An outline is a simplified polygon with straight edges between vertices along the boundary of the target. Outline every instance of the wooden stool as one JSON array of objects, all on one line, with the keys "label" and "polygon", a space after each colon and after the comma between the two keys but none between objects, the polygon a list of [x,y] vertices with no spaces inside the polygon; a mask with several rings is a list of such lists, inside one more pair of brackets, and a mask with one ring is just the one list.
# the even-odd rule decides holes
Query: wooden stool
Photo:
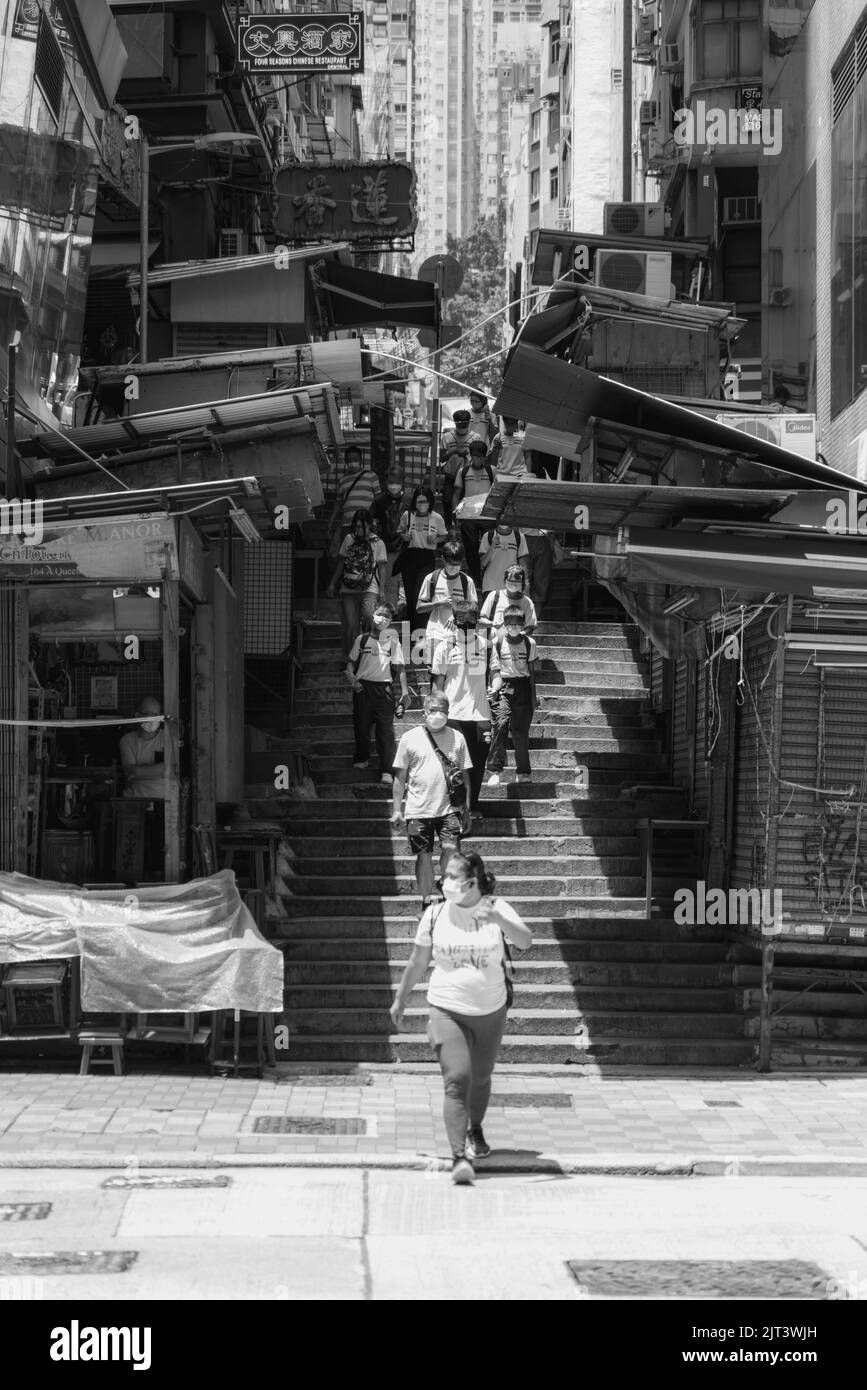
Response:
[{"label": "wooden stool", "polygon": [[[90,1074],[91,1065],[113,1065],[114,1075],[123,1075],[125,1071],[124,1060],[124,1052],[125,1032],[117,1029],[91,1029],[78,1032],[78,1040],[83,1046],[80,1075]],[[93,1056],[93,1048],[111,1048],[111,1058]]]},{"label": "wooden stool", "polygon": [[235,854],[241,853],[248,855],[248,871],[249,887],[252,891],[264,894],[273,890],[276,871],[277,848],[280,838],[280,832],[233,831],[218,833],[218,847],[223,859],[222,868],[234,869]]}]

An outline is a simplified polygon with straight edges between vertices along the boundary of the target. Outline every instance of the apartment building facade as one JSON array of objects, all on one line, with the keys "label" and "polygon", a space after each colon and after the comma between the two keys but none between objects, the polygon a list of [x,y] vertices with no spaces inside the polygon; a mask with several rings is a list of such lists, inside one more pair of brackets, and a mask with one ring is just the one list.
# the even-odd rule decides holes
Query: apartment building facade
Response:
[{"label": "apartment building facade", "polygon": [[471,230],[476,213],[477,130],[476,126],[474,74],[472,65],[474,0],[423,0],[416,13],[415,164],[419,190],[419,221],[415,249],[415,265],[446,248],[447,235],[464,236]]}]

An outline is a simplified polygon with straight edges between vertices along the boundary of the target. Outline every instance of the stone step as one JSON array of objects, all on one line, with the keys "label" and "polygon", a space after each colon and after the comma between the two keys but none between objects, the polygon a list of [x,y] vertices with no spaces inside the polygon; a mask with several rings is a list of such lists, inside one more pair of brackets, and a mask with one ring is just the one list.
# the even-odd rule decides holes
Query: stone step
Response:
[{"label": "stone step", "polygon": [[[680,944],[717,947],[717,957],[728,949],[720,927],[687,928],[666,917],[615,917],[601,911],[597,916],[521,916],[533,932],[533,947],[531,955],[517,957],[528,969],[533,965],[539,945],[581,944],[644,943],[674,947]],[[403,944],[414,937],[421,909],[419,901],[419,913],[415,915],[389,915],[375,910],[367,915],[283,918],[278,925],[280,936],[276,943],[282,948],[286,941],[314,941],[335,938],[344,943],[368,941],[381,946],[384,958],[386,945],[391,941]]]},{"label": "stone step", "polygon": [[[538,1067],[575,1063],[577,1075],[584,1067],[595,1073],[599,1067],[686,1067],[722,1069],[749,1065],[754,1057],[754,1045],[746,1040],[730,1039],[595,1037],[591,1043],[582,1038],[557,1039],[550,1036],[506,1035],[498,1059],[498,1074],[512,1065]],[[403,1034],[388,1037],[354,1036],[307,1037],[290,1035],[288,1052],[282,1055],[290,1062],[432,1063],[432,1048],[424,1036]]]},{"label": "stone step", "polygon": [[[585,915],[598,916],[602,913],[645,918],[646,914],[646,899],[644,895],[613,896],[588,893],[538,897],[530,886],[528,893],[509,893],[509,899],[517,912],[555,917],[568,916],[580,918]],[[344,889],[341,896],[303,893],[297,880],[292,880],[293,895],[282,899],[285,908],[284,917],[289,918],[341,917],[347,905],[347,894]],[[363,917],[379,909],[383,916],[420,916],[422,909],[421,897],[410,893],[407,885],[407,892],[387,895],[365,895],[365,904],[352,903]],[[673,911],[673,900],[655,896],[652,905],[662,915],[670,916]],[[332,879],[330,888],[336,887]],[[279,919],[276,924],[279,936]],[[525,881],[521,886],[527,888]]]},{"label": "stone step", "polygon": [[[845,1044],[857,1043],[867,1047],[867,1022],[863,1016],[845,1016],[821,1017],[805,1013],[787,1012],[773,1019],[772,1036],[776,1043],[790,1042],[797,1040],[830,1044],[836,1041]],[[748,1036],[758,1039],[760,1019],[757,1014],[748,1018]]]},{"label": "stone step", "polygon": [[[488,820],[519,823],[545,819],[589,818],[593,820],[613,818],[634,822],[643,818],[672,816],[682,809],[684,792],[674,787],[671,796],[635,799],[618,795],[621,782],[597,788],[591,794],[578,792],[574,783],[516,783],[508,780],[499,787],[484,787],[480,830],[485,829]],[[362,819],[387,823],[390,813],[390,791],[378,786],[321,784],[316,798],[288,799],[277,791],[270,799],[254,798],[250,804],[262,808],[264,814],[281,821],[344,820]]]},{"label": "stone step", "polygon": [[[816,1016],[821,1015],[829,1019],[848,1018],[867,1020],[867,996],[859,992],[846,992],[841,988],[835,991],[815,989],[805,992],[795,988],[780,988],[775,984],[773,995],[775,1008],[785,1009],[785,1019],[799,1017],[808,1020],[812,1028]],[[744,1008],[758,1017],[761,1000],[761,990],[757,987],[743,991]],[[741,968],[737,967],[735,974],[735,983],[740,984]],[[782,1021],[782,1017],[773,1021],[774,1028]],[[805,987],[811,981],[804,980]]]},{"label": "stone step", "polygon": [[[510,899],[515,895],[545,894],[546,902],[553,897],[570,898],[638,898],[644,890],[644,877],[638,873],[606,874],[588,869],[586,873],[544,872],[548,866],[546,860],[535,860],[530,867],[544,871],[534,876],[526,873],[520,863],[514,871],[506,870],[498,879],[497,888],[502,895]],[[409,871],[412,860],[406,859],[406,873],[400,873],[400,866],[391,863],[386,873],[366,875],[358,872],[341,873],[335,863],[326,860],[322,875],[307,872],[306,863],[295,861],[295,873],[290,882],[293,902],[318,894],[340,892],[355,899],[388,899],[416,894],[416,888]],[[683,876],[666,879],[654,874],[654,888],[659,899],[671,898],[683,884]]]},{"label": "stone step", "polygon": [[[473,837],[487,861],[489,856],[515,858],[518,850],[537,859],[575,862],[575,857],[610,856],[638,857],[638,835],[608,836],[563,836],[550,839],[543,836],[480,836],[474,828]],[[406,836],[398,831],[379,837],[369,835],[365,826],[361,837],[322,836],[314,834],[289,836],[290,842],[298,857],[293,863],[308,865],[312,860],[337,861],[352,860],[357,863],[378,862],[387,855],[391,863],[395,856],[407,856]],[[311,830],[315,831],[321,827],[312,825]]]},{"label": "stone step", "polygon": [[[539,637],[565,637],[569,644],[598,640],[602,641],[613,640],[637,643],[640,639],[640,629],[633,623],[613,623],[571,622],[567,620],[549,620],[545,617],[538,624],[534,634]],[[313,646],[320,646],[340,641],[340,622],[326,621],[313,622],[305,621],[304,628],[303,649]],[[400,624],[394,624],[399,630]]]},{"label": "stone step", "polygon": [[[550,1009],[562,1026],[564,1012],[569,1014],[576,1024],[597,1013],[678,1014],[736,1014],[738,1003],[735,991],[724,988],[655,987],[651,989],[638,987],[615,987],[566,983],[526,982],[518,976],[514,993],[514,1009],[536,1012]],[[321,1014],[326,1031],[338,1031],[327,1026],[336,1011],[345,1011],[349,1020],[360,1012],[386,1014],[394,998],[394,986],[387,981],[374,983],[309,984],[291,983],[284,992],[284,1006],[289,1020],[313,1013]],[[409,1010],[426,1008],[427,985],[419,985],[411,992]],[[398,969],[394,983],[401,977]]]},{"label": "stone step", "polygon": [[[548,625],[537,626],[532,635],[539,645],[539,649],[549,654],[557,652],[569,653],[616,653],[641,660],[638,635],[611,633],[578,634],[570,624],[551,624],[554,630],[546,630]],[[302,646],[302,661],[306,660],[308,654],[316,656],[317,660],[324,654],[339,652],[341,637],[338,629],[333,632],[305,635]],[[411,648],[423,639],[423,628],[410,632],[408,623],[404,622],[402,628],[398,625],[393,628],[404,647],[405,658],[409,664]]]},{"label": "stone step", "polygon": [[[664,755],[657,739],[648,735],[642,738],[608,738],[587,733],[577,737],[564,737],[535,734],[531,731],[529,740],[532,767],[544,776],[546,769],[573,769],[578,764],[599,767],[604,757],[604,767],[609,770],[621,767],[649,770],[662,768]],[[305,755],[314,761],[314,768],[320,775],[346,768],[347,759],[351,766],[355,740],[342,731],[327,741],[311,740],[305,744]],[[398,738],[403,731],[399,724],[394,732]],[[591,763],[588,756],[593,754],[595,761]],[[375,745],[372,740],[370,748],[372,754]]]},{"label": "stone step", "polygon": [[[745,1038],[745,1020],[743,1014],[719,1012],[710,1016],[705,1012],[639,1012],[610,1010],[579,1013],[575,1008],[543,1009],[513,1007],[508,1014],[506,1036],[553,1036],[566,1040],[581,1031],[591,1043],[597,1032],[612,1037],[656,1037],[677,1036],[683,1038],[723,1037]],[[289,1030],[290,1043],[297,1036],[350,1034],[355,1036],[388,1034],[392,1027],[387,1007],[377,1008],[292,1009],[283,1015]],[[406,1033],[425,1035],[428,1019],[427,1008],[409,1008],[404,1013],[403,1026]]]},{"label": "stone step", "polygon": [[[640,877],[643,865],[634,845],[632,854],[613,856],[598,854],[566,855],[556,858],[548,854],[535,855],[516,853],[513,845],[502,853],[485,848],[484,856],[486,867],[501,881],[521,879],[533,874],[541,881],[546,872],[596,880]],[[393,853],[366,856],[354,853],[354,845],[344,846],[343,853],[318,857],[309,855],[303,847],[291,864],[296,877],[331,876],[342,882],[347,875],[378,879],[388,884],[395,877],[411,877],[416,859],[404,842]],[[679,887],[686,873],[685,869],[668,880]],[[654,883],[660,882],[664,887],[667,880],[661,874],[654,873]],[[693,865],[692,880],[694,884],[697,865]]]},{"label": "stone step", "polygon": [[[489,846],[508,845],[514,847],[516,840],[528,843],[553,844],[552,852],[621,852],[634,845],[638,834],[636,818],[629,816],[608,819],[574,818],[505,819],[487,816],[473,824],[473,839],[484,846],[482,852],[487,852]],[[281,821],[285,833],[296,850],[303,854],[306,841],[319,841],[323,850],[334,848],[335,852],[344,853],[347,843],[382,853],[385,845],[403,848],[407,841],[403,831],[394,831],[386,817],[370,821],[357,830],[364,835],[362,840],[355,839],[356,832],[343,817],[328,816]],[[364,815],[352,819],[365,820]]]},{"label": "stone step", "polygon": [[[647,676],[644,663],[633,656],[579,651],[575,649],[565,649],[562,654],[554,654],[547,649],[540,647],[536,663],[537,678],[552,672],[568,673],[574,677],[580,675],[639,676]],[[346,669],[346,663],[339,651],[317,650],[303,653],[302,664],[303,678],[329,676],[332,680]],[[414,663],[407,662],[407,669],[412,670]]]},{"label": "stone step", "polygon": [[[655,736],[658,728],[655,716],[614,709],[607,713],[600,711],[583,712],[549,707],[545,704],[533,714],[532,737],[574,738],[580,736],[609,736],[638,738],[646,735]],[[346,701],[321,703],[304,711],[297,711],[290,720],[287,732],[293,739],[308,738],[315,741],[352,729],[352,702],[348,697]],[[395,730],[401,733],[421,723],[420,713],[413,710],[404,719],[395,719]]]},{"label": "stone step", "polygon": [[[719,942],[596,940],[533,940],[533,958],[539,963],[576,962],[610,968],[613,964],[666,966],[681,964],[722,965]],[[393,963],[406,963],[413,949],[414,930],[404,937],[375,940],[361,938],[315,937],[278,938],[275,942],[286,958],[287,982],[291,982],[293,969],[301,962],[336,962],[347,972],[353,962],[375,961],[383,970]],[[305,924],[305,930],[310,930],[309,919]]]},{"label": "stone step", "polygon": [[[732,966],[725,963],[590,963],[579,961],[528,961],[516,952],[513,966],[517,986],[529,988],[548,986],[572,990],[580,988],[582,1008],[586,990],[626,989],[652,995],[658,990],[681,991],[693,993],[705,987],[737,997],[740,1005],[744,998],[732,983]],[[293,961],[286,982],[287,988],[392,987],[400,982],[405,962],[391,961],[351,962],[343,976],[337,980],[332,961]]]}]

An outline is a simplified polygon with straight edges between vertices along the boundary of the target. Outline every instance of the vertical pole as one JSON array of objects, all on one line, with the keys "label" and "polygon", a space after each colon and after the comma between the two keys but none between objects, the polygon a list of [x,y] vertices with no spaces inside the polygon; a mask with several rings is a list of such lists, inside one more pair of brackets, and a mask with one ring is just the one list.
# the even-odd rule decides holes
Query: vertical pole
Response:
[{"label": "vertical pole", "polygon": [[8,500],[21,497],[22,486],[16,451],[15,416],[16,386],[16,369],[17,349],[20,342],[20,330],[15,330],[8,348],[6,423],[6,452],[5,495]]},{"label": "vertical pole", "polygon": [[770,1070],[772,1034],[772,1016],[773,978],[775,942],[766,942],[762,949],[761,988],[759,1030],[759,1055],[758,1068],[762,1073]]},{"label": "vertical pole", "polygon": [[215,825],[214,693],[213,686],[214,614],[213,604],[197,603],[193,613],[193,726],[190,736],[195,754],[192,769],[192,823],[200,828],[200,834],[207,839],[213,832]]},{"label": "vertical pole", "polygon": [[169,558],[167,554],[163,588],[163,630],[162,634],[163,674],[163,698],[165,745],[164,763],[165,777],[165,840],[164,861],[166,882],[179,882],[182,856],[180,838],[179,722],[179,622],[178,581],[170,576]]},{"label": "vertical pole", "polygon": [[140,363],[145,364],[148,359],[148,261],[149,239],[149,147],[146,137],[142,134],[140,143],[141,187],[140,212],[140,323],[139,327]]},{"label": "vertical pole", "polygon": [[440,259],[437,266],[437,301],[438,321],[435,353],[434,358],[433,414],[430,467],[430,489],[435,493],[441,429],[440,382],[439,374],[441,363],[442,337],[442,309],[445,278],[445,267],[444,260]]}]

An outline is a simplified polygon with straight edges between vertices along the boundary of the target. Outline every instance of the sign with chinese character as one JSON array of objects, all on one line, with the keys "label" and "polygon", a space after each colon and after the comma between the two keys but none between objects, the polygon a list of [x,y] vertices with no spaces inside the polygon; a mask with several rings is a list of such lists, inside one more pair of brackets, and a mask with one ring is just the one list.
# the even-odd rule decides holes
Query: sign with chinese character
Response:
[{"label": "sign with chinese character", "polygon": [[363,15],[360,10],[338,15],[290,19],[272,16],[241,16],[237,32],[236,67],[242,72],[274,73],[289,70],[298,72],[363,73]]},{"label": "sign with chinese character", "polygon": [[44,0],[44,4],[38,0],[17,0],[12,35],[16,38],[36,42],[38,34],[40,14],[44,10],[60,43],[67,48],[71,48],[71,39],[58,0]]},{"label": "sign with chinese character", "polygon": [[276,223],[279,235],[287,240],[305,242],[344,240],[350,241],[395,239],[414,234],[417,218],[415,173],[410,165],[399,163],[354,163],[326,167],[291,165],[278,170],[275,180],[278,208]]},{"label": "sign with chinese character", "polygon": [[45,525],[39,542],[13,536],[0,537],[0,578],[67,580],[78,579],[156,581],[164,577],[167,565],[171,575],[177,575],[177,551],[174,524],[168,517],[158,514],[140,514],[123,517],[101,519],[98,523],[63,521]]}]

